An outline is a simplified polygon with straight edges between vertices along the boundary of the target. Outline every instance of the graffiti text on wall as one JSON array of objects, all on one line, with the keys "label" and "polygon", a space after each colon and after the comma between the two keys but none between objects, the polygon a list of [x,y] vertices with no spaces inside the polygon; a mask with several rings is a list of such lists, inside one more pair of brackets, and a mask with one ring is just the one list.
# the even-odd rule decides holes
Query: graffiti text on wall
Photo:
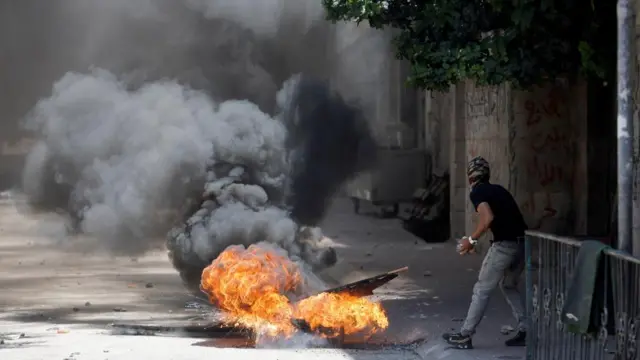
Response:
[{"label": "graffiti text on wall", "polygon": [[[524,132],[520,138],[524,143],[519,148],[526,164],[527,190],[527,197],[522,204],[522,209],[531,219],[530,226],[535,229],[541,229],[545,231],[557,231],[556,227],[560,224],[556,221],[565,216],[560,209],[568,209],[566,201],[570,201],[575,178],[577,155],[576,140],[572,125],[566,92],[560,88],[551,88],[543,92],[538,92],[529,97],[524,103],[524,126],[519,129]],[[569,193],[569,195],[559,197],[554,194]]]},{"label": "graffiti text on wall", "polygon": [[539,99],[528,99],[524,105],[526,119],[525,136],[530,154],[527,163],[527,173],[539,189],[551,190],[550,187],[561,187],[572,186],[575,173],[576,150],[575,141],[569,117],[569,112],[564,98],[557,89],[552,89]]},{"label": "graffiti text on wall", "polygon": [[465,93],[466,114],[469,119],[481,117],[488,117],[493,115],[496,111],[498,95],[498,89],[495,87],[476,87],[474,86]]},{"label": "graffiti text on wall", "polygon": [[466,149],[468,159],[481,155],[487,156],[487,154],[480,154],[479,149],[482,148],[477,141],[489,138],[495,130],[495,126],[491,126],[498,120],[495,116],[497,111],[498,91],[497,87],[478,87],[472,86],[465,94],[466,118],[465,125],[466,129],[465,133]]}]

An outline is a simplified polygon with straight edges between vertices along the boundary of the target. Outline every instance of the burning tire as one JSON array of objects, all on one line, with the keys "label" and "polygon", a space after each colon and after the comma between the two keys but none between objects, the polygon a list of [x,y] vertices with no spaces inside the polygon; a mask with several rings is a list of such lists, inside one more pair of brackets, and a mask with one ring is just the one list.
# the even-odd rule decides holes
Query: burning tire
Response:
[{"label": "burning tire", "polygon": [[337,260],[335,249],[321,245],[322,233],[316,228],[302,227],[293,221],[284,207],[270,201],[268,186],[262,185],[255,175],[242,166],[224,165],[219,164],[214,168],[209,169],[200,206],[193,210],[182,225],[173,229],[168,235],[166,243],[170,260],[179,273],[186,287],[192,292],[199,293],[202,271],[225,250],[232,245],[248,246],[260,242],[267,242],[285,250],[291,259],[310,265],[314,270],[334,265]]}]

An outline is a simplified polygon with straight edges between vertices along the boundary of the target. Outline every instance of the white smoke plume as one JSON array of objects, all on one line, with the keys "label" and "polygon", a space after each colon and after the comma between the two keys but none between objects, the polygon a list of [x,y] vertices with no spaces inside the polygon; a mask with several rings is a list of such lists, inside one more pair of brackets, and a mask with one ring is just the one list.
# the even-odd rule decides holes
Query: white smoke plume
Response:
[{"label": "white smoke plume", "polygon": [[[117,254],[135,255],[166,243],[173,263],[189,286],[197,285],[202,269],[228,246],[269,242],[287,251],[292,260],[318,269],[335,263],[336,252],[321,245],[322,234],[318,227],[331,198],[345,181],[372,165],[376,148],[362,112],[330,90],[327,81],[338,64],[328,54],[335,31],[324,20],[320,1],[263,1],[264,10],[252,2],[221,0],[186,0],[182,2],[155,0],[105,3],[70,0],[63,7],[85,14],[105,31],[88,36],[95,41],[73,50],[75,60],[54,84],[51,94],[36,102],[24,124],[40,139],[29,155],[24,169],[23,187],[32,205],[42,208],[64,208],[72,218],[71,229],[91,236],[97,246]],[[93,65],[89,72],[81,64]]]},{"label": "white smoke plume", "polygon": [[285,161],[284,142],[286,134],[283,125],[262,112],[254,104],[244,101],[231,101],[220,104],[213,103],[205,94],[185,88],[174,82],[149,83],[134,91],[130,91],[111,74],[103,70],[97,70],[88,75],[69,73],[56,83],[52,96],[39,102],[27,124],[42,136],[42,141],[27,162],[26,171],[32,176],[26,177],[25,191],[36,196],[40,190],[37,185],[47,180],[34,181],[33,170],[41,169],[42,154],[49,154],[49,163],[58,167],[53,171],[59,184],[68,184],[71,190],[70,201],[81,207],[83,231],[101,237],[107,237],[119,243],[107,243],[111,247],[128,251],[148,250],[144,236],[163,223],[156,212],[176,206],[205,173],[207,165],[213,155],[217,161],[250,165],[265,181],[279,181],[269,176],[282,176]]}]

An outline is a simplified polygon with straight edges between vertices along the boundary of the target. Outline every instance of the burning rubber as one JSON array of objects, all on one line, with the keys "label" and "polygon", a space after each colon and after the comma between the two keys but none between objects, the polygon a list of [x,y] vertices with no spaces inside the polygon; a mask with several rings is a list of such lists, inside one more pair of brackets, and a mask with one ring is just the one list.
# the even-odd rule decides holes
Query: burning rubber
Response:
[{"label": "burning rubber", "polygon": [[[334,338],[358,334],[368,337],[387,328],[389,324],[386,314],[380,303],[374,302],[360,295],[372,293],[371,285],[376,281],[362,281],[352,285],[310,295],[311,289],[300,266],[287,258],[279,249],[270,247],[266,244],[256,244],[245,248],[241,246],[229,247],[202,272],[201,290],[208,296],[210,302],[224,313],[223,323],[234,324],[251,329],[259,336],[269,338],[290,337],[300,330],[313,333],[326,338]],[[393,276],[398,272],[386,276]]]},{"label": "burning rubber", "polygon": [[[384,332],[389,323],[381,304],[364,298],[377,288],[397,277],[406,267],[293,300],[274,290],[280,286],[291,294],[301,279],[294,266],[276,253],[264,250],[255,244],[246,249],[231,247],[202,272],[202,290],[222,313],[220,322],[203,325],[192,325],[171,327],[149,325],[113,324],[117,334],[137,335],[178,334],[191,337],[210,339],[194,344],[202,346],[223,347],[277,347],[281,342],[298,335],[306,334],[326,341],[316,342],[316,347],[350,348],[355,349],[377,349],[393,346],[411,346],[424,342],[423,338],[409,339],[401,342],[387,339]],[[225,277],[223,273],[232,274]]]}]

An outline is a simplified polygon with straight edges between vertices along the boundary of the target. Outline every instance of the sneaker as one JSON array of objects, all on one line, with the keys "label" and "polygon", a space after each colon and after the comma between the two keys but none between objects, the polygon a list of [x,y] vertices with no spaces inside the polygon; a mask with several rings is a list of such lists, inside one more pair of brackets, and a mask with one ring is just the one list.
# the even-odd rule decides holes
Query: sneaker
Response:
[{"label": "sneaker", "polygon": [[522,346],[526,346],[526,332],[522,331],[518,331],[516,335],[513,337],[505,341],[505,345],[511,347]]},{"label": "sneaker", "polygon": [[443,338],[447,343],[455,348],[460,349],[472,349],[473,347],[472,343],[471,336],[467,335],[464,335],[460,333],[443,333]]}]

